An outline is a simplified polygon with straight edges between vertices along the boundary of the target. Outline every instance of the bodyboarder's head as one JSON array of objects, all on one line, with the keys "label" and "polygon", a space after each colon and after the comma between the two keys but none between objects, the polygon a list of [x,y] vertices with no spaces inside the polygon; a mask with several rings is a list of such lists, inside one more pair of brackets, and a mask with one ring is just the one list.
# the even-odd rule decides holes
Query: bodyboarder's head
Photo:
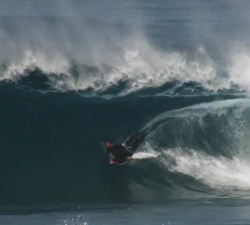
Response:
[{"label": "bodyboarder's head", "polygon": [[109,147],[111,147],[115,144],[110,140],[106,142],[106,146]]}]

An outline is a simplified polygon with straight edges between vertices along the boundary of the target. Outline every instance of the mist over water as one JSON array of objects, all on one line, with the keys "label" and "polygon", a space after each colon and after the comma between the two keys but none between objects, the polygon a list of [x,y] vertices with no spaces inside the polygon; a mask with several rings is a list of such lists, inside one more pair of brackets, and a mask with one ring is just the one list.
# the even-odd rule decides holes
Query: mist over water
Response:
[{"label": "mist over water", "polygon": [[[32,71],[38,69],[49,83],[50,89],[60,91],[86,91],[103,92],[111,87],[126,83],[118,94],[123,95],[149,87],[160,87],[167,83],[176,82],[181,85],[187,82],[197,82],[206,89],[213,90],[229,89],[236,86],[239,90],[248,91],[247,66],[248,62],[247,45],[243,40],[248,30],[242,25],[248,21],[247,15],[236,13],[242,9],[244,5],[237,5],[223,1],[219,3],[215,1],[208,3],[197,1],[191,3],[149,2],[130,2],[122,3],[109,1],[105,4],[101,2],[90,3],[92,2],[63,1],[59,3],[55,1],[44,2],[36,1],[18,3],[14,8],[20,7],[19,13],[12,16],[2,9],[1,29],[0,36],[1,41],[0,52],[2,65],[1,80],[19,80],[26,76],[31,76]],[[225,10],[225,15],[221,19],[220,10]],[[229,20],[226,16],[238,14]],[[161,6],[164,10],[159,10]]]}]

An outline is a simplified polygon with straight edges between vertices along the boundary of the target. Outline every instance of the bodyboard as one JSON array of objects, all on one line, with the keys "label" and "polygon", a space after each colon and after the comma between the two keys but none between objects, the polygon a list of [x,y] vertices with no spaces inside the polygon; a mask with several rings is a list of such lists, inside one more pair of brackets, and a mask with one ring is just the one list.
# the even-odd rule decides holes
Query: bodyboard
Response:
[{"label": "bodyboard", "polygon": [[124,165],[128,163],[133,159],[131,157],[130,159],[127,160],[126,158],[124,161],[121,161],[117,162],[119,161],[115,162],[111,159],[110,160],[110,164],[113,165],[121,165],[119,166]]}]

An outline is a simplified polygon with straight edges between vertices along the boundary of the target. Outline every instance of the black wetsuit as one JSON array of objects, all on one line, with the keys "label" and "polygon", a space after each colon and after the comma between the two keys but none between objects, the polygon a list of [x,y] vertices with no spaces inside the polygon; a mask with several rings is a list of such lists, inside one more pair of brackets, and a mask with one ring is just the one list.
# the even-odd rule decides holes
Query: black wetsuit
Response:
[{"label": "black wetsuit", "polygon": [[106,149],[107,153],[111,153],[112,154],[112,158],[117,161],[122,161],[128,156],[130,156],[130,152],[122,145],[118,144],[115,144],[111,147],[107,147]]}]

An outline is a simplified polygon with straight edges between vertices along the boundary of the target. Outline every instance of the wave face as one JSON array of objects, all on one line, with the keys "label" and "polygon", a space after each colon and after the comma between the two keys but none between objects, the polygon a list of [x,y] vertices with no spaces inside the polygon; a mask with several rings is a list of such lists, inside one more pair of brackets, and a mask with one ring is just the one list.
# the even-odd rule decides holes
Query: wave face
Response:
[{"label": "wave face", "polygon": [[[244,4],[212,1],[208,3],[196,1],[183,2],[179,5],[171,2],[131,1],[121,4],[107,1],[104,12],[89,2],[71,1],[64,0],[60,4],[52,0],[46,7],[40,0],[26,8],[20,6],[19,15],[13,16],[6,6],[6,11],[0,10],[0,43],[4,43],[0,48],[0,174],[1,180],[0,184],[1,204],[42,203],[137,202],[164,202],[170,199],[184,199],[230,197],[245,197],[250,188],[249,165],[249,131],[250,103],[248,99],[249,93],[249,57],[247,41],[249,32],[244,25],[249,23],[248,16]],[[149,157],[144,159],[139,157],[126,166],[118,167],[110,166],[108,157],[103,148],[102,143],[110,139],[121,143],[135,131],[148,129],[149,134],[137,152],[160,153],[156,158]],[[222,21],[220,16],[231,14],[238,18],[225,17]],[[36,13],[37,7],[43,10]]]},{"label": "wave face", "polygon": [[[211,197],[222,195],[234,195],[249,190],[248,159],[248,141],[249,101],[241,99],[213,101],[219,96],[177,97],[145,97],[131,96],[121,99],[106,100],[98,98],[84,98],[76,93],[63,93],[38,94],[17,88],[16,85],[2,85],[1,92],[1,101],[2,105],[1,116],[1,176],[4,184],[1,188],[2,196],[2,202],[9,203],[65,202],[134,201],[163,201],[170,198]],[[118,167],[113,167],[108,164],[108,158],[100,142],[110,139],[121,142],[132,133],[146,127],[150,132],[147,138],[138,151],[151,153],[155,152],[162,153],[157,158],[135,159],[128,166]],[[220,98],[229,99],[233,97],[224,95]]]}]

